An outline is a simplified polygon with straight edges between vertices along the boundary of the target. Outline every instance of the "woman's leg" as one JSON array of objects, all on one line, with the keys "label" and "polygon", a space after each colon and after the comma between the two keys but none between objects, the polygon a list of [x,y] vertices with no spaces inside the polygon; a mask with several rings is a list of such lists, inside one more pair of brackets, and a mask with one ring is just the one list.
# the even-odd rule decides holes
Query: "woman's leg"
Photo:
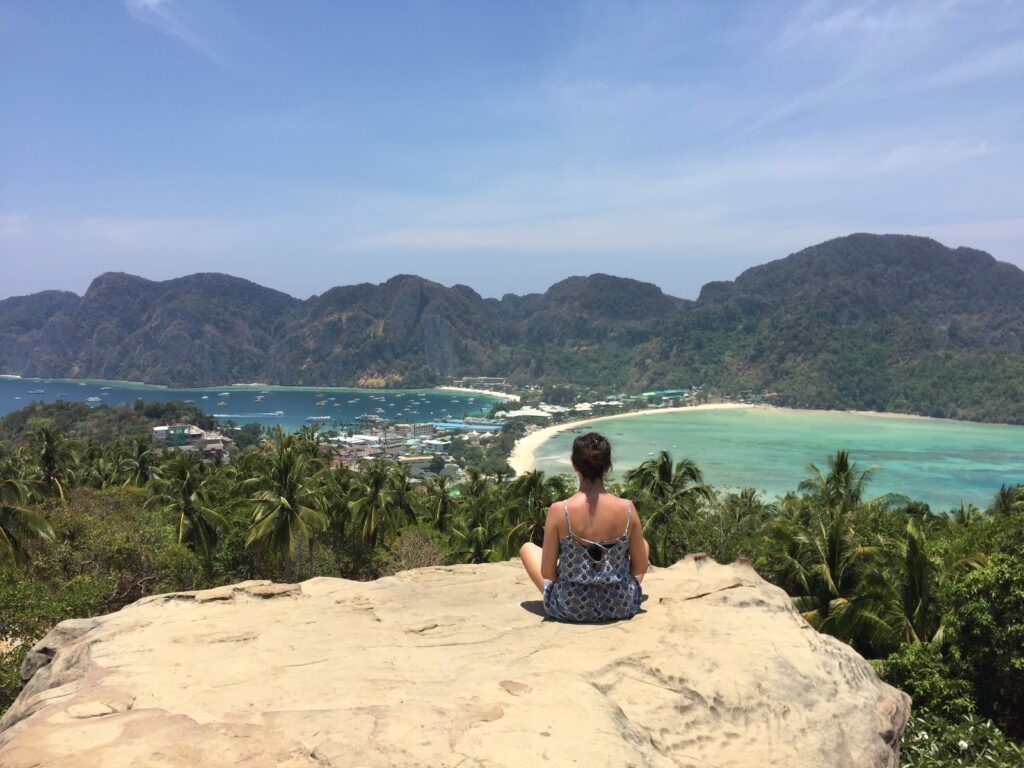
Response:
[{"label": "woman's leg", "polygon": [[527,542],[520,549],[519,554],[524,567],[531,580],[540,591],[543,592],[544,584],[544,579],[541,573],[542,548],[531,542]]}]

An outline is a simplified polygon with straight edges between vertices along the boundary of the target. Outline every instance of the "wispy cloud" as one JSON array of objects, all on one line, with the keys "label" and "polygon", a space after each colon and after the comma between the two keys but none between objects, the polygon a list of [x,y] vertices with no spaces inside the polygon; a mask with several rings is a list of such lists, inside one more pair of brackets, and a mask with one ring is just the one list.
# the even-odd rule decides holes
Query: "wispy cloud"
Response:
[{"label": "wispy cloud", "polygon": [[181,9],[176,0],[123,0],[124,6],[133,18],[152,27],[165,34],[175,38],[212,60],[219,61],[220,57],[186,22]]},{"label": "wispy cloud", "polygon": [[921,83],[926,87],[940,88],[959,85],[996,77],[1018,76],[1024,72],[1024,40],[1017,40],[991,49],[987,47],[977,50],[926,78]]},{"label": "wispy cloud", "polygon": [[912,33],[916,35],[926,33],[946,20],[957,10],[958,3],[953,0],[941,2],[934,0],[911,0],[907,2],[886,3],[870,2],[854,5],[818,0],[810,0],[801,5],[784,26],[776,44],[785,48],[816,41],[832,43],[844,38],[847,43],[857,43],[856,36],[876,36]]}]

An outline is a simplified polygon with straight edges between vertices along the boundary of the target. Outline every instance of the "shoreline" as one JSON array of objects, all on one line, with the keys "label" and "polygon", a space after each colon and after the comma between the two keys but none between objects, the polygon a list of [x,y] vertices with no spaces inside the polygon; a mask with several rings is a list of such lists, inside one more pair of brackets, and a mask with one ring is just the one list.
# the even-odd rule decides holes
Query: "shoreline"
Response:
[{"label": "shoreline", "polygon": [[515,472],[517,476],[535,469],[535,453],[538,447],[556,434],[583,426],[613,419],[640,417],[647,415],[686,412],[717,410],[731,410],[773,407],[741,403],[706,403],[698,405],[648,409],[586,418],[541,428],[525,436],[516,442],[508,459],[508,464]]},{"label": "shoreline", "polygon": [[520,397],[517,395],[491,390],[476,388],[457,387],[448,385],[430,388],[437,390],[480,394],[499,398],[505,401],[516,402],[520,402]]},{"label": "shoreline", "polygon": [[0,380],[15,380],[26,381],[97,384],[127,386],[142,388],[188,391],[210,391],[218,389],[247,388],[258,388],[318,391],[331,390],[366,392],[417,392],[431,390],[478,394],[494,397],[505,401],[519,402],[520,396],[487,389],[447,386],[449,385],[423,388],[360,387],[356,386],[322,385],[286,385],[261,382],[241,382],[194,386],[188,386],[127,380],[113,380],[90,378],[43,377],[33,376],[25,377],[15,374],[0,374]]},{"label": "shoreline", "polygon": [[879,417],[889,419],[937,421],[959,424],[968,423],[975,424],[1000,425],[994,422],[975,422],[962,420],[902,413],[855,410],[793,408],[762,404],[722,402],[664,408],[656,408],[592,417],[540,428],[517,441],[508,459],[508,463],[518,476],[536,468],[535,452],[542,444],[558,433],[603,421],[624,418],[641,417],[646,415],[716,410],[733,410],[756,409],[795,413],[819,413],[841,415]]}]

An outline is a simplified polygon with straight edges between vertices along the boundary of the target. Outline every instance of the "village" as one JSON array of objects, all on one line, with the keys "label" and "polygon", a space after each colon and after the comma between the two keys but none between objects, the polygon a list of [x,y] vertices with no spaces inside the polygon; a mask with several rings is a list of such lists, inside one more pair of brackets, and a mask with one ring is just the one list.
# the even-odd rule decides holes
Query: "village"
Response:
[{"label": "village", "polygon": [[[580,400],[579,394],[568,391],[545,392],[539,387],[525,387],[512,394],[506,380],[486,377],[469,377],[452,382],[454,388],[504,395],[508,400],[494,404],[489,415],[467,415],[434,421],[399,421],[371,413],[360,414],[351,424],[329,426],[315,422],[303,428],[315,432],[321,441],[321,453],[335,466],[359,467],[361,461],[386,457],[399,463],[413,481],[439,476],[458,482],[463,479],[467,467],[499,442],[504,443],[501,455],[507,456],[515,440],[547,426],[638,411],[693,405],[708,399],[701,386],[643,392],[635,394],[619,393],[600,399]],[[227,462],[241,449],[239,433],[244,430],[230,422],[208,431],[190,423],[173,423],[152,427],[151,441],[156,445],[199,454],[206,462]],[[762,395],[745,394],[736,399],[742,402],[761,402]],[[500,440],[510,425],[515,425],[510,439]],[[544,402],[544,394],[557,402]]]}]

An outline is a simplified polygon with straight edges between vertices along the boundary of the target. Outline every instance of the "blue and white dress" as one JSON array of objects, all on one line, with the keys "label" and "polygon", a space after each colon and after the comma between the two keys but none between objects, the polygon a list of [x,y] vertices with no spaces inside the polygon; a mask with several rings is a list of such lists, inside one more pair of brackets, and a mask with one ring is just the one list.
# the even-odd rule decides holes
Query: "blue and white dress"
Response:
[{"label": "blue and white dress", "polygon": [[627,502],[627,519],[624,533],[618,539],[608,542],[594,542],[576,535],[571,528],[567,500],[564,504],[568,535],[559,541],[558,577],[555,581],[545,580],[543,601],[546,612],[553,618],[567,621],[591,622],[630,618],[639,611],[642,597],[640,582],[630,573],[629,530],[632,514],[631,505]]}]

